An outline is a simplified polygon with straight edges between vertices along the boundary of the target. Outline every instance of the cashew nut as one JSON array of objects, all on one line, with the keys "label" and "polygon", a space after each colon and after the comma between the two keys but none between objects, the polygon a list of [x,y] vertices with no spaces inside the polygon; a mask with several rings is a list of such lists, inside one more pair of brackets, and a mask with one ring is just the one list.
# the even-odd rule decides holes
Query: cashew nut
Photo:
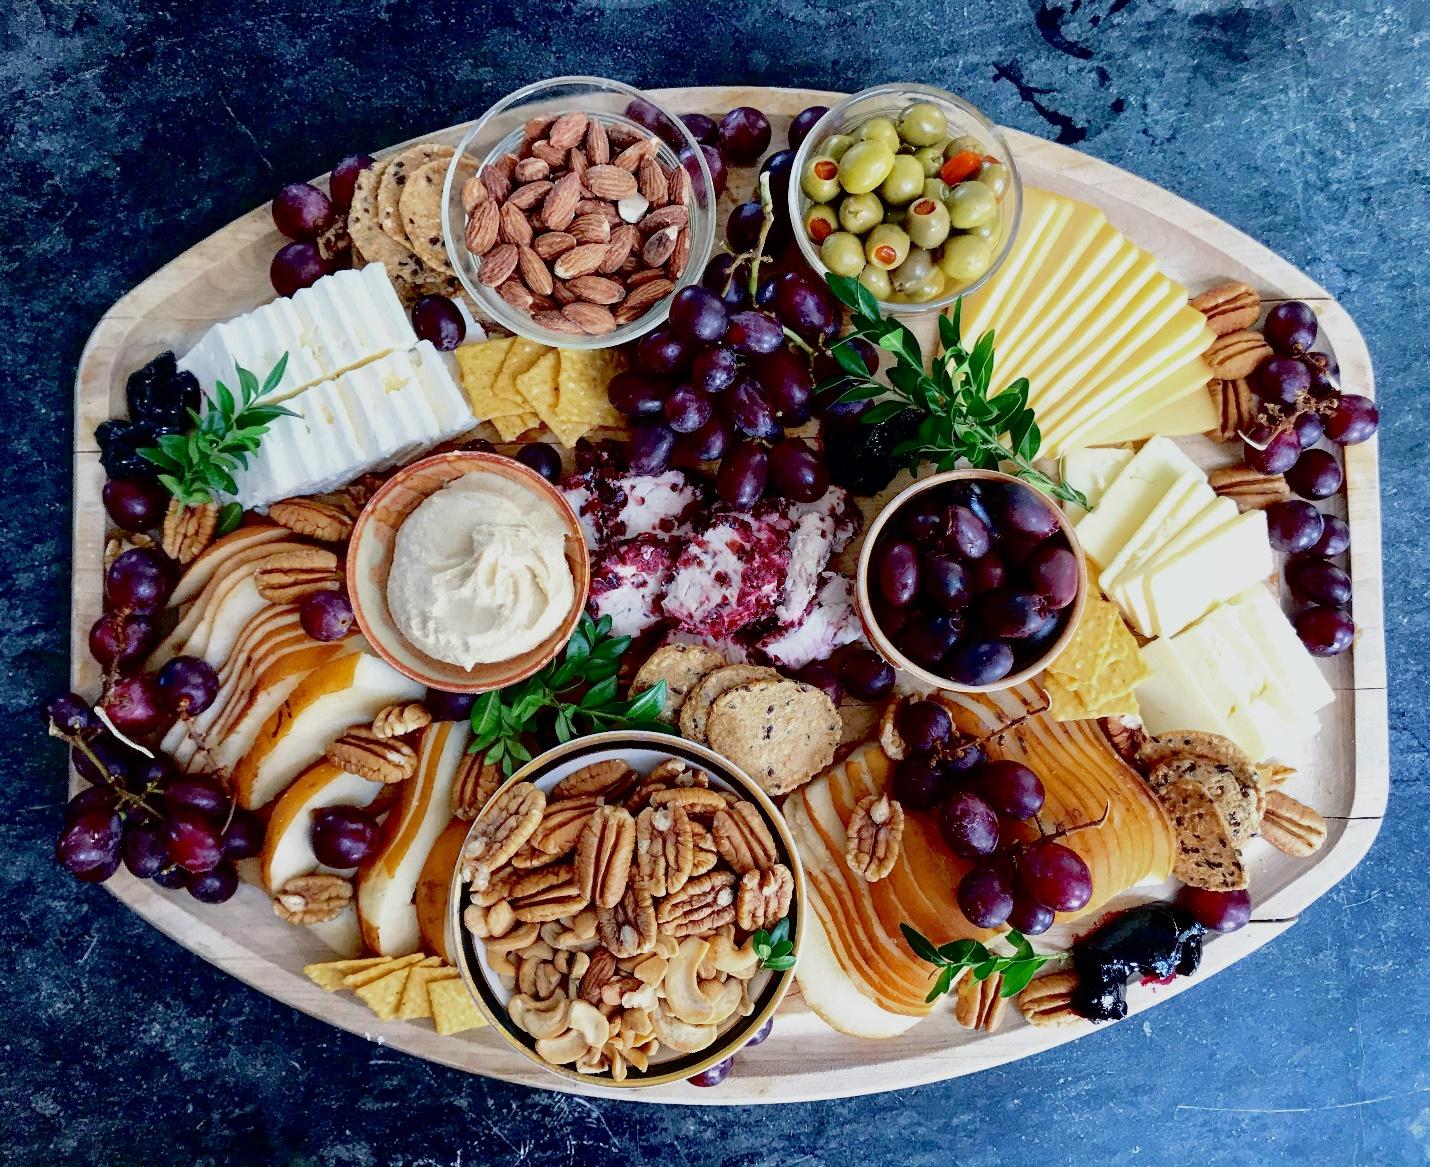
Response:
[{"label": "cashew nut", "polygon": [[554,1064],[566,1064],[575,1061],[593,1046],[598,1052],[609,1040],[610,1029],[608,1021],[595,1007],[578,999],[565,1003],[565,1031],[554,1037],[537,1039],[536,1050],[541,1057]]},{"label": "cashew nut", "polygon": [[537,1000],[524,994],[512,997],[507,1006],[509,1016],[520,1029],[538,1039],[550,1039],[566,1031],[569,1002],[559,993],[547,1001]]},{"label": "cashew nut", "polygon": [[515,928],[503,936],[490,938],[486,942],[486,954],[492,969],[499,975],[515,977],[517,970],[510,958],[510,954],[527,948],[538,939],[538,924],[528,923]]},{"label": "cashew nut", "polygon": [[666,1046],[678,1052],[695,1052],[705,1049],[716,1039],[718,1032],[717,1025],[693,1025],[672,1016],[663,1004],[651,1013],[654,1036]]},{"label": "cashew nut", "polygon": [[722,931],[710,939],[710,951],[705,961],[718,971],[743,979],[748,979],[754,976],[759,966],[759,959],[754,949],[753,939],[749,940],[742,946],[736,947],[728,935]]},{"label": "cashew nut", "polygon": [[699,970],[710,949],[709,942],[692,935],[681,942],[676,956],[670,963],[664,983],[665,1007],[677,1018],[694,1026],[715,1026],[727,1019],[738,1009],[741,995],[739,980],[730,980],[720,984],[713,981],[699,982]]}]

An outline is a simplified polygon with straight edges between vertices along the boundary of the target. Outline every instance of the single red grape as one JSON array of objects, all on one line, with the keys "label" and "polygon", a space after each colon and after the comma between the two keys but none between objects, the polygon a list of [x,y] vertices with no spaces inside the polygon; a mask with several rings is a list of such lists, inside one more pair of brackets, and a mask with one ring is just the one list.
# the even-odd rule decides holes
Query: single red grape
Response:
[{"label": "single red grape", "polygon": [[374,166],[374,158],[364,154],[346,156],[335,165],[329,177],[329,184],[331,201],[337,209],[346,210],[351,204],[356,182],[361,171]]},{"label": "single red grape", "polygon": [[275,254],[270,266],[270,281],[274,289],[280,297],[290,297],[297,291],[310,286],[328,273],[328,266],[314,242],[290,242]]},{"label": "single red grape", "polygon": [[1014,907],[1014,897],[1005,877],[993,867],[981,866],[972,869],[960,880],[957,890],[957,897],[960,909],[970,924],[980,928],[997,928],[1007,920]]},{"label": "single red grape", "polygon": [[102,500],[108,514],[119,528],[130,531],[140,531],[156,527],[162,523],[171,497],[168,491],[159,483],[141,479],[119,479],[106,480],[102,488]]},{"label": "single red grape", "polygon": [[305,632],[313,639],[326,642],[341,640],[351,632],[355,621],[355,616],[351,604],[346,595],[338,591],[323,591],[306,595],[299,605],[300,624]]},{"label": "single red grape", "polygon": [[466,322],[456,303],[447,296],[433,294],[420,297],[413,306],[411,315],[413,326],[417,336],[430,342],[440,351],[451,351],[457,348],[465,338],[467,329]]},{"label": "single red grape", "polygon": [[1250,920],[1252,903],[1247,890],[1220,892],[1185,886],[1177,892],[1176,903],[1190,913],[1197,921],[1210,930],[1221,933],[1234,932],[1245,926]]},{"label": "single red grape", "polygon": [[1070,848],[1052,839],[1043,839],[1029,845],[1018,857],[1019,880],[1023,889],[1037,901],[1056,911],[1078,911],[1090,901],[1093,890],[1091,872],[1084,860]]}]

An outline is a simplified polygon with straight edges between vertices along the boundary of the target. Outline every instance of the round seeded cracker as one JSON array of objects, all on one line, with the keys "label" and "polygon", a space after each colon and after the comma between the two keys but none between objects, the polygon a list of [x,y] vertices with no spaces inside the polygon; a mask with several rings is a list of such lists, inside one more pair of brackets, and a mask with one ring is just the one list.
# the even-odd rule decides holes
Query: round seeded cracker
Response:
[{"label": "round seeded cracker", "polygon": [[411,174],[402,188],[399,200],[399,213],[406,240],[418,257],[430,268],[444,272],[450,272],[441,225],[442,191],[448,165],[445,160],[434,160],[420,167]]},{"label": "round seeded cracker", "polygon": [[1206,788],[1198,782],[1185,778],[1179,778],[1157,792],[1177,837],[1179,852],[1173,871],[1174,876],[1189,886],[1220,892],[1243,889],[1247,886],[1247,876],[1227,821]]},{"label": "round seeded cracker", "polygon": [[667,697],[660,719],[675,725],[682,705],[691,689],[707,674],[728,664],[724,658],[712,650],[700,645],[670,644],[658,648],[637,672],[630,689],[632,695],[655,686],[661,679],[667,683]]},{"label": "round seeded cracker", "polygon": [[702,743],[706,741],[707,724],[711,706],[718,697],[736,686],[758,680],[779,679],[780,673],[768,667],[737,664],[718,668],[707,674],[691,689],[680,709],[679,724],[682,735],[691,740]]},{"label": "round seeded cracker", "polygon": [[381,230],[378,224],[377,192],[384,164],[378,163],[373,167],[361,171],[357,178],[348,217],[348,229],[355,248],[365,262],[385,264],[390,277],[394,276],[403,265],[412,266],[417,264],[415,255],[406,245],[397,241]]},{"label": "round seeded cracker", "polygon": [[772,796],[784,795],[804,784],[831,764],[843,730],[838,710],[825,692],[815,687],[790,680],[758,680],[739,685],[719,696],[712,705],[707,722],[707,744],[746,772]]},{"label": "round seeded cracker", "polygon": [[388,236],[405,245],[411,245],[402,220],[399,205],[401,196],[410,177],[420,168],[434,161],[448,162],[454,154],[453,148],[432,143],[424,143],[409,148],[390,160],[382,172],[377,191],[378,225]]}]

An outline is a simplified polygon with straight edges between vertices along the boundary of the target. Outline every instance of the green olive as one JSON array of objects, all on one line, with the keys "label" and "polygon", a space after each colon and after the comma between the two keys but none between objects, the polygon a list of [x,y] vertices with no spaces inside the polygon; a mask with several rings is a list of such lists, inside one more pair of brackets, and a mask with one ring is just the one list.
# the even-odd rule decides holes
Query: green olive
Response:
[{"label": "green olive", "polygon": [[893,224],[883,223],[870,231],[864,242],[864,252],[869,264],[887,270],[891,270],[903,263],[909,252],[910,242],[908,234],[901,228]]},{"label": "green olive", "polygon": [[926,178],[921,195],[925,198],[931,198],[941,202],[946,201],[951,190],[950,186],[941,179],[936,177]]},{"label": "green olive", "polygon": [[974,180],[959,183],[952,188],[947,203],[953,228],[964,230],[974,227],[991,219],[997,213],[998,201],[991,188],[980,182]]},{"label": "green olive", "polygon": [[925,178],[923,169],[917,159],[910,155],[896,155],[891,169],[879,188],[880,195],[887,204],[903,205],[912,201],[920,196]]},{"label": "green olive", "polygon": [[921,198],[910,206],[905,228],[913,244],[921,248],[934,248],[943,243],[950,233],[950,221],[949,212],[942,202],[935,199]]},{"label": "green olive", "polygon": [[908,295],[928,280],[931,273],[936,270],[933,259],[927,250],[920,247],[912,247],[903,262],[889,273],[892,284],[895,290],[902,294]]},{"label": "green olive", "polygon": [[883,144],[892,152],[896,152],[902,144],[898,130],[892,120],[886,117],[876,117],[863,124],[858,130],[858,137],[865,141],[877,142]]},{"label": "green olive", "polygon": [[985,240],[991,247],[1000,233],[1001,225],[999,217],[994,216],[978,226],[968,229],[966,234]]},{"label": "green olive", "polygon": [[931,145],[942,140],[947,132],[947,119],[942,109],[930,102],[917,102],[905,108],[898,124],[898,132],[905,142],[917,147]]},{"label": "green olive", "polygon": [[844,153],[855,143],[856,139],[850,135],[840,134],[833,134],[822,143],[821,153],[836,160],[841,159]]},{"label": "green olive", "polygon": [[934,266],[928,276],[920,285],[906,293],[910,300],[917,303],[924,303],[943,295],[947,289],[947,279],[938,267]]},{"label": "green olive", "polygon": [[944,157],[949,160],[959,153],[970,152],[980,155],[986,154],[984,143],[977,138],[969,135],[959,135],[948,141],[944,148]]},{"label": "green olive", "polygon": [[877,195],[871,192],[846,195],[839,205],[838,217],[840,225],[844,231],[856,234],[863,234],[881,222],[884,214],[884,207]]},{"label": "green olive", "polygon": [[984,183],[992,189],[996,197],[1001,199],[1007,190],[1011,176],[1008,168],[1000,163],[985,163],[977,176],[977,181]]},{"label": "green olive", "polygon": [[825,204],[814,204],[807,209],[803,217],[803,222],[807,235],[818,244],[839,229],[839,221],[833,209]]},{"label": "green olive", "polygon": [[841,164],[826,155],[817,155],[807,160],[801,176],[801,189],[810,198],[817,202],[826,203],[835,198],[840,190],[839,176]]},{"label": "green olive", "polygon": [[820,255],[822,261],[829,270],[837,274],[847,276],[857,276],[865,266],[865,254],[863,246],[859,238],[849,232],[837,231],[827,237],[821,246]]},{"label": "green olive", "polygon": [[894,293],[889,273],[872,265],[866,265],[858,276],[858,282],[878,298],[883,301],[888,301]]},{"label": "green olive", "polygon": [[944,160],[941,142],[932,145],[921,147],[915,150],[912,156],[919,162],[926,178],[931,178],[937,175]]},{"label": "green olive", "polygon": [[953,236],[944,244],[939,260],[939,268],[951,280],[958,283],[966,283],[978,278],[987,270],[992,260],[992,252],[987,242],[972,235]]},{"label": "green olive", "polygon": [[893,169],[895,156],[893,150],[878,141],[860,141],[851,146],[838,163],[838,181],[845,191],[854,194],[867,193],[877,188]]}]

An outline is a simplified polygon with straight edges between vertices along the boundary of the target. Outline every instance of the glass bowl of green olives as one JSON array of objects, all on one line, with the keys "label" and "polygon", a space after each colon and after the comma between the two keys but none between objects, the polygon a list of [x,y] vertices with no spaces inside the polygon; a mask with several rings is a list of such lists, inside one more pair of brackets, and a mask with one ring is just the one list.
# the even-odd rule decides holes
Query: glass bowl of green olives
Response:
[{"label": "glass bowl of green olives", "polygon": [[1003,134],[975,107],[943,89],[911,83],[893,83],[862,90],[829,110],[809,132],[795,157],[789,193],[791,222],[805,259],[815,269],[857,278],[892,314],[936,310],[977,289],[1002,262],[1017,231],[1022,201],[1021,180]]}]

